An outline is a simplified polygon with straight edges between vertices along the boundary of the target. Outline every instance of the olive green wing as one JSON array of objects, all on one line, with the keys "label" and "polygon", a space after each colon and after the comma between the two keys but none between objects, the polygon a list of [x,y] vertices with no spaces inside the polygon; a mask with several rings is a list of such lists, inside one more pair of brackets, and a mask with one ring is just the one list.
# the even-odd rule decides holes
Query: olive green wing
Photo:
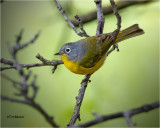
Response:
[{"label": "olive green wing", "polygon": [[103,33],[103,35],[92,37],[85,38],[83,41],[86,49],[86,52],[84,56],[83,57],[80,62],[80,66],[82,66],[86,68],[90,68],[94,66],[102,57],[108,50],[110,47],[113,41],[113,40],[110,35],[106,34],[104,35]]}]

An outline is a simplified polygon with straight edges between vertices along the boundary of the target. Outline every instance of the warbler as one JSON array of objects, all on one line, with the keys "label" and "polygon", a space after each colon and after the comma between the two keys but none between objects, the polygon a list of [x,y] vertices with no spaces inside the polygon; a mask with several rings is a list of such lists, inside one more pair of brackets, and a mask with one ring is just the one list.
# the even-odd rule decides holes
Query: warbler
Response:
[{"label": "warbler", "polygon": [[61,56],[61,60],[63,61],[65,66],[72,72],[74,73],[83,75],[88,74],[92,74],[100,68],[103,64],[106,58],[107,53],[112,45],[129,38],[134,37],[145,33],[144,32],[143,30],[139,28],[138,24],[135,24],[119,32],[116,39],[114,39],[113,34],[113,33],[102,34],[98,36],[87,37],[87,38],[74,42],[65,44],[60,48],[59,52],[54,55],[59,55]]}]

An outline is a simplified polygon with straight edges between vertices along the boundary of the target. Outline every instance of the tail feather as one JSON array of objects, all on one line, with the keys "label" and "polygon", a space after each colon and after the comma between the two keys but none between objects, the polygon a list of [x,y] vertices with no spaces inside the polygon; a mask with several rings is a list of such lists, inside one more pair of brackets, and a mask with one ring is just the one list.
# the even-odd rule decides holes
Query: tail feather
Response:
[{"label": "tail feather", "polygon": [[119,32],[118,36],[117,34],[117,38],[115,42],[116,43],[117,43],[126,39],[140,35],[144,34],[144,33],[143,29],[140,29],[138,25],[139,24],[135,24]]}]

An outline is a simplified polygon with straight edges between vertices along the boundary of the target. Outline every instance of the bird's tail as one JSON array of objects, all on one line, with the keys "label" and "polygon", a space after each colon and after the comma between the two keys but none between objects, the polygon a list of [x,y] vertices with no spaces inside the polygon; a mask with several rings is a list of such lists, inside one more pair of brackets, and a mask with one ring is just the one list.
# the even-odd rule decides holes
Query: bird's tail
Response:
[{"label": "bird's tail", "polygon": [[115,42],[116,43],[117,43],[126,39],[137,36],[144,34],[144,33],[143,29],[140,29],[138,25],[139,24],[135,24],[119,32],[118,36],[117,34],[117,38]]}]

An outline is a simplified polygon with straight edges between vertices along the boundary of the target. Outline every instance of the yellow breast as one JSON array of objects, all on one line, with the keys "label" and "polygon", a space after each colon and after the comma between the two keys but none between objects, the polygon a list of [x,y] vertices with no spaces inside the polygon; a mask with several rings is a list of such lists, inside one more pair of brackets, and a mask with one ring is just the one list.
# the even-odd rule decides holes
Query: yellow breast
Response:
[{"label": "yellow breast", "polygon": [[87,74],[91,74],[98,70],[103,64],[105,60],[106,56],[105,54],[96,65],[91,68],[86,68],[79,65],[79,62],[73,62],[68,59],[65,55],[62,55],[61,58],[64,63],[64,64],[66,67],[67,68],[72,72],[78,74],[84,75]]}]

